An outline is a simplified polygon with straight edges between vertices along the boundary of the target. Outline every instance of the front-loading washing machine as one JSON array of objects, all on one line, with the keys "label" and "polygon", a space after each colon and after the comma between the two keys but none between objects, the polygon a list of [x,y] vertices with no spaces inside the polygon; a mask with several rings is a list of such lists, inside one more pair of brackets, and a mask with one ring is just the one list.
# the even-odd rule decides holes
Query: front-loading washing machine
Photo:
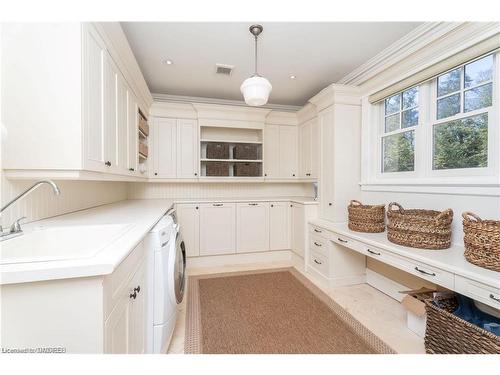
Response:
[{"label": "front-loading washing machine", "polygon": [[170,210],[155,226],[149,233],[146,239],[146,244],[148,251],[148,279],[149,289],[148,302],[147,353],[166,353],[176,324],[178,304],[182,302],[184,294],[186,277],[185,273],[186,261],[185,247],[174,212]]}]

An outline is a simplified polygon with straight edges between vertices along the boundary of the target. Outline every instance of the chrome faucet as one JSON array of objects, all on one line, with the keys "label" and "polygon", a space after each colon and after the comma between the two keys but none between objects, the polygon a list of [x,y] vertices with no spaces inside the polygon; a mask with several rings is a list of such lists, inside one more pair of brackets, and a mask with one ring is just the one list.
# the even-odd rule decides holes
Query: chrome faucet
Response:
[{"label": "chrome faucet", "polygon": [[[37,182],[29,188],[14,198],[6,204],[0,208],[0,214],[14,203],[32,192],[42,185],[47,184],[51,186],[55,195],[59,195],[60,191],[59,187],[51,180],[42,180]],[[22,217],[22,218],[15,220],[13,224],[11,225],[9,230],[4,231],[0,224],[0,241],[2,241],[23,234],[22,228],[19,222],[27,217]]]}]

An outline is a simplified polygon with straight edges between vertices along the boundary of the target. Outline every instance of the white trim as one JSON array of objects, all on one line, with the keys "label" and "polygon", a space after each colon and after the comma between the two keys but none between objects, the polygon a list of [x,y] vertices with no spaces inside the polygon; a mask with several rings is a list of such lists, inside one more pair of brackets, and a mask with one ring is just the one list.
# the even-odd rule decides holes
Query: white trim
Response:
[{"label": "white trim", "polygon": [[208,256],[188,257],[186,263],[187,269],[202,267],[213,267],[230,266],[246,264],[259,264],[263,263],[267,264],[270,262],[282,262],[283,266],[292,266],[292,254],[291,250],[282,250],[278,251],[272,251],[248,253],[236,253],[232,254]]},{"label": "white trim", "polygon": [[339,80],[338,83],[342,84],[359,85],[375,76],[380,71],[407,57],[416,51],[424,47],[460,26],[462,23],[455,22],[451,23],[447,22],[426,22],[399,39],[381,52]]},{"label": "white trim", "polygon": [[[161,102],[184,103],[197,103],[210,104],[223,105],[244,107],[251,108],[257,108],[248,106],[244,101],[212,98],[191,96],[186,96],[152,93],[153,101]],[[258,108],[277,110],[285,112],[296,112],[302,108],[301,106],[284,105],[278,104],[273,104],[269,103]]]},{"label": "white trim", "polygon": [[437,194],[450,195],[483,196],[500,197],[500,183],[489,180],[484,183],[480,183],[477,178],[471,178],[469,182],[427,182],[421,181],[391,182],[373,182],[359,183],[362,191],[381,192],[412,193]]}]

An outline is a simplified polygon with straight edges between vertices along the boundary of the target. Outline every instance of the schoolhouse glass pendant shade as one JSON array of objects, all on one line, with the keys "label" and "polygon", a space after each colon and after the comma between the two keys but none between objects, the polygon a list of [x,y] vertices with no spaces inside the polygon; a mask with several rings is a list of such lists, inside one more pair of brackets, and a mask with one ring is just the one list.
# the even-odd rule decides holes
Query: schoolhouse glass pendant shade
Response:
[{"label": "schoolhouse glass pendant shade", "polygon": [[241,85],[240,89],[244,97],[246,104],[250,106],[261,106],[267,103],[272,87],[270,83],[266,78],[258,76],[254,76],[246,79]]},{"label": "schoolhouse glass pendant shade", "polygon": [[245,80],[241,85],[240,90],[244,97],[246,104],[250,106],[261,106],[267,103],[272,87],[271,83],[265,78],[260,76],[257,72],[257,41],[258,37],[263,30],[262,25],[252,25],[249,29],[250,33],[255,37],[255,72],[253,76]]}]

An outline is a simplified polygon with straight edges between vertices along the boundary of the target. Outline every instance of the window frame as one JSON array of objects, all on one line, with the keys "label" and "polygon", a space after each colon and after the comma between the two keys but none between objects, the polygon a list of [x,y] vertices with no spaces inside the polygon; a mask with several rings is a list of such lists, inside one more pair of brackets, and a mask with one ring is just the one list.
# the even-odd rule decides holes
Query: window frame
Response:
[{"label": "window frame", "polygon": [[[500,52],[492,53],[493,59],[493,68],[492,79],[477,85],[465,88],[465,66],[489,55],[481,56],[471,60],[464,64],[441,74],[430,82],[430,121],[427,126],[429,143],[427,148],[427,152],[429,156],[428,161],[425,166],[425,170],[429,177],[439,178],[440,177],[463,177],[486,176],[494,175],[497,167],[497,163],[495,155],[498,154],[498,147],[496,144],[496,137],[498,125],[498,112],[499,101],[498,86],[500,78],[499,59]],[[485,113],[488,115],[488,120],[487,167],[462,168],[446,169],[434,169],[434,127],[453,121],[459,120]],[[488,84],[492,83],[492,105],[464,113],[465,101],[465,91]],[[438,77],[456,69],[461,68],[460,81],[460,89],[452,93],[438,97],[437,94],[437,83]],[[452,116],[440,119],[437,118],[437,100],[457,93],[460,93],[460,112]]]},{"label": "window frame", "polygon": [[[400,95],[400,106],[399,111],[388,115],[385,114],[385,103],[386,97],[378,106],[379,115],[378,138],[377,156],[378,164],[377,174],[379,178],[396,177],[402,178],[415,175],[417,171],[417,129],[422,125],[421,110],[421,90],[418,84],[407,88],[390,96]],[[384,163],[384,154],[383,139],[389,136],[414,131],[414,167],[413,171],[383,172]],[[403,93],[415,87],[418,87],[418,105],[404,109],[403,108]],[[409,127],[403,128],[403,112],[408,111],[414,109],[418,109],[418,120],[417,124]],[[390,132],[385,132],[385,119],[395,114],[399,114],[399,128]]]}]

